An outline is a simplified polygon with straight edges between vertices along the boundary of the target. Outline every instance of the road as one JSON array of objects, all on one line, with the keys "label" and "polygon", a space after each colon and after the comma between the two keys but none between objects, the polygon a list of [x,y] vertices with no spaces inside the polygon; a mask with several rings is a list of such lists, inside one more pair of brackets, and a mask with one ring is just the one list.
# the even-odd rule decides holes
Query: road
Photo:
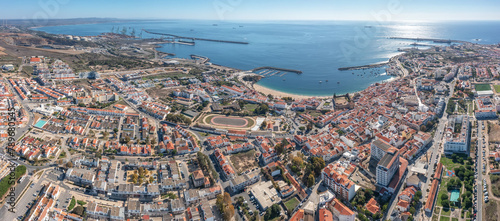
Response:
[{"label": "road", "polygon": [[[427,160],[429,167],[428,165],[427,171],[425,175],[427,178],[426,182],[422,186],[422,197],[421,201],[422,205],[427,200],[427,196],[428,192],[426,191],[430,186],[434,172],[434,165],[438,162],[441,155],[441,144],[444,128],[446,127],[447,123],[448,114],[446,112],[446,108],[448,103],[451,96],[454,92],[454,87],[455,81],[452,82],[447,85],[450,89],[449,97],[448,95],[445,99],[445,104],[443,114],[439,120],[437,128],[435,132],[434,138],[432,141],[432,146],[426,151],[431,152],[431,157]],[[415,217],[419,217],[419,213],[424,211],[422,206],[421,211],[416,211]],[[429,220],[432,215],[432,213],[428,214],[425,214]],[[423,219],[424,214],[422,213],[421,218]]]},{"label": "road", "polygon": [[485,147],[482,141],[483,140],[483,132],[482,127],[485,123],[482,121],[477,121],[478,129],[477,142],[478,142],[476,154],[477,155],[476,162],[477,175],[476,184],[478,186],[477,195],[477,205],[476,220],[482,221],[482,208],[483,200],[482,196],[483,194],[482,190],[482,186],[478,184],[482,184],[483,176],[482,170],[481,166],[483,165],[482,157],[482,151]]},{"label": "road", "polygon": [[388,210],[383,219],[381,220],[385,220],[389,218],[393,212],[397,204],[399,195],[403,190],[404,184],[406,183],[407,175],[407,173],[402,179],[402,181],[400,182],[398,187],[395,189],[398,191],[393,194],[392,195],[388,209]]}]

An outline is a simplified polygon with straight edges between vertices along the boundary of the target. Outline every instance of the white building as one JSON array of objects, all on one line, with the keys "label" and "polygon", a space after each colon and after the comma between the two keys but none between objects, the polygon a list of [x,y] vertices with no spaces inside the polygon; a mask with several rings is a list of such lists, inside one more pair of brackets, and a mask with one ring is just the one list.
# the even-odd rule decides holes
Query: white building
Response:
[{"label": "white building", "polygon": [[45,104],[41,104],[40,107],[34,108],[33,111],[37,113],[39,113],[46,116],[52,115],[55,112],[60,112],[64,110],[64,108],[57,106],[45,106]]},{"label": "white building", "polygon": [[383,140],[379,139],[377,139],[371,143],[371,157],[377,160],[381,160],[388,150],[392,147],[395,148],[387,142]]},{"label": "white building", "polygon": [[14,70],[14,65],[10,64],[5,64],[7,65],[3,65],[2,68],[2,69],[6,71],[10,71]]},{"label": "white building", "polygon": [[379,162],[376,169],[376,176],[377,184],[383,186],[388,186],[392,178],[398,169],[399,167],[399,153],[397,149],[395,148],[390,148],[388,151],[382,158]]},{"label": "white building", "polygon": [[327,205],[331,212],[332,211],[334,218],[333,220],[344,221],[354,221],[355,219],[356,213],[350,209],[336,198],[332,199]]},{"label": "white building", "polygon": [[445,130],[444,137],[444,150],[445,154],[458,153],[465,153],[468,151],[469,139],[470,126],[469,117],[465,115],[460,115],[452,117],[448,122],[448,125]]},{"label": "white building", "polygon": [[251,185],[259,181],[260,179],[260,174],[259,176],[260,171],[256,170],[255,171],[245,174],[238,176],[230,180],[230,186],[233,192],[237,192],[243,189],[247,186]]}]

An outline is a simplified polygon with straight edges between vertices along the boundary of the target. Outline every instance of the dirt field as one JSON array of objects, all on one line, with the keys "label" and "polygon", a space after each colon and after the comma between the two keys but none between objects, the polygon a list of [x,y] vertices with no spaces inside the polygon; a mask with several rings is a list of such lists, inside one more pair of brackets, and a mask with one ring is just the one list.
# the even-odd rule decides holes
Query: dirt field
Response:
[{"label": "dirt field", "polygon": [[247,170],[249,170],[257,167],[258,166],[254,156],[256,151],[254,150],[249,150],[249,151],[231,155],[229,155],[230,160],[233,164],[234,168],[238,174]]},{"label": "dirt field", "polygon": [[498,215],[499,215],[498,212],[500,209],[499,207],[498,209],[498,204],[495,200],[491,200],[485,205],[483,205],[484,210],[483,215],[483,220],[490,221],[497,221]]},{"label": "dirt field", "polygon": [[8,55],[4,52],[2,52],[6,49],[2,47],[0,47],[0,56],[4,56]]},{"label": "dirt field", "polygon": [[161,89],[157,87],[155,88],[151,88],[146,90],[147,93],[152,97],[167,97],[171,95],[173,91],[174,91],[177,89],[182,90],[186,88],[184,87],[167,88]]},{"label": "dirt field", "polygon": [[500,142],[500,125],[497,124],[499,123],[488,123],[490,129],[491,128],[488,134],[490,144],[491,143]]}]

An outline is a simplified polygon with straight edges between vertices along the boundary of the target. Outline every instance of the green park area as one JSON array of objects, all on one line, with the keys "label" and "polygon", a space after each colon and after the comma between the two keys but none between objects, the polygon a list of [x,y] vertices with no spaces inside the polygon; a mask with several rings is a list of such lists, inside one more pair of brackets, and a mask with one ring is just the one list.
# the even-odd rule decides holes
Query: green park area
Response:
[{"label": "green park area", "polygon": [[491,86],[488,84],[476,84],[475,87],[476,91],[486,91],[491,90]]},{"label": "green park area", "polygon": [[494,85],[494,88],[496,93],[500,93],[500,85]]}]

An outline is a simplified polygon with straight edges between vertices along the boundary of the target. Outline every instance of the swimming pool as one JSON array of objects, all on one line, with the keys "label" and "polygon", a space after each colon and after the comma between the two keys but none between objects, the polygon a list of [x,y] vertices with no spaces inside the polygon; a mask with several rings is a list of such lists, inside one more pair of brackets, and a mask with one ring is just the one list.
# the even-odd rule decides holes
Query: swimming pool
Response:
[{"label": "swimming pool", "polygon": [[458,190],[452,190],[451,192],[450,201],[453,202],[458,202],[459,197],[460,195],[460,191]]},{"label": "swimming pool", "polygon": [[40,120],[33,126],[40,128],[41,128],[45,125],[47,121],[41,120]]}]

